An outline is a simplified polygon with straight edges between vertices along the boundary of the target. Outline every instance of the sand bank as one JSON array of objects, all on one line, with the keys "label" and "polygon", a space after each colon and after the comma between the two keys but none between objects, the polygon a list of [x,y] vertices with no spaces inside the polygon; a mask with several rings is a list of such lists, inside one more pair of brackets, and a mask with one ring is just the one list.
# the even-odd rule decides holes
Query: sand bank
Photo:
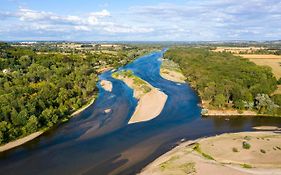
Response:
[{"label": "sand bank", "polygon": [[162,62],[160,70],[160,75],[165,79],[172,81],[181,83],[185,83],[186,78],[185,77],[182,73],[178,64],[177,64],[171,60],[166,59],[162,59]]},{"label": "sand bank", "polygon": [[129,119],[129,124],[134,123],[146,121],[150,120],[158,116],[161,112],[167,100],[167,95],[163,92],[156,88],[152,86],[147,82],[134,75],[133,76],[131,72],[122,72],[113,76],[116,78],[122,80],[131,88],[134,90],[134,97],[138,100],[138,104],[130,120]]},{"label": "sand bank", "polygon": [[32,140],[37,137],[41,135],[42,133],[43,135],[43,131],[39,131],[37,132],[36,132],[25,137],[18,139],[14,141],[12,141],[4,145],[0,146],[0,152],[2,152],[13,148],[21,145],[31,140]]},{"label": "sand bank", "polygon": [[182,74],[182,73],[175,71],[164,68],[161,68],[160,71],[160,75],[164,78],[168,80],[176,82],[183,83],[185,82],[185,78]]},{"label": "sand bank", "polygon": [[106,91],[111,92],[112,90],[112,83],[109,81],[105,80],[101,80],[100,84]]},{"label": "sand bank", "polygon": [[[237,175],[260,174],[266,175],[267,174],[281,174],[281,135],[273,132],[241,132],[243,133],[225,134],[208,138],[200,139],[183,143],[157,159],[142,170],[141,175],[162,175],[175,174],[179,175],[183,174],[202,175],[206,174],[211,175],[223,174],[224,175]],[[243,148],[243,141],[250,145],[249,149]]]},{"label": "sand bank", "polygon": [[164,93],[155,88],[154,88],[149,92],[140,97],[138,104],[133,115],[129,121],[129,124],[138,122],[147,121],[152,119],[158,116],[161,112],[164,107],[165,104],[167,99],[167,95]]},{"label": "sand bank", "polygon": [[207,116],[256,116],[257,114],[256,112],[252,111],[240,111],[242,112],[235,110],[211,110],[209,109],[207,110],[208,112],[202,115]]}]

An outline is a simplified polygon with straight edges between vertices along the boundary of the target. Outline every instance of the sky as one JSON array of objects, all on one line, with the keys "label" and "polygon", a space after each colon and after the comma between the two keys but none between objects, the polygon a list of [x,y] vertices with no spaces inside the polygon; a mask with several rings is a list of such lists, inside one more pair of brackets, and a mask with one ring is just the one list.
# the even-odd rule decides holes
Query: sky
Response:
[{"label": "sky", "polygon": [[4,41],[25,40],[57,40],[80,41],[215,41],[238,40],[281,40],[281,0],[168,0],[164,1],[156,0],[79,0],[0,0],[0,40]]}]

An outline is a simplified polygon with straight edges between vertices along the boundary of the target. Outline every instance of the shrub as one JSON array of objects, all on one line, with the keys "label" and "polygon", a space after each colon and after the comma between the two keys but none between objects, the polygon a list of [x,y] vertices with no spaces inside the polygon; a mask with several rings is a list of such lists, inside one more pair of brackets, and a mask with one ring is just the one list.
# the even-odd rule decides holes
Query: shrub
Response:
[{"label": "shrub", "polygon": [[260,149],[261,153],[264,153],[265,155],[266,151],[264,149]]},{"label": "shrub", "polygon": [[245,140],[242,144],[243,148],[246,149],[250,149],[251,145],[247,142]]},{"label": "shrub", "polygon": [[242,164],[241,166],[244,168],[252,168],[252,166],[248,164]]},{"label": "shrub", "polygon": [[244,139],[248,141],[252,139],[251,138],[250,136],[245,136]]},{"label": "shrub", "polygon": [[279,78],[279,80],[277,82],[278,85],[281,85],[281,78]]}]

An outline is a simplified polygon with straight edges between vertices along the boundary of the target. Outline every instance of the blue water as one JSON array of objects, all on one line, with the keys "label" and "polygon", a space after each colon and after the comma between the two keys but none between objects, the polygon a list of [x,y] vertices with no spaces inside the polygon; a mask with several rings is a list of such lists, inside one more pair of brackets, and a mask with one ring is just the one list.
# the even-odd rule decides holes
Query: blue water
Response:
[{"label": "blue water", "polygon": [[[163,79],[159,74],[161,63],[161,59],[165,51],[163,50],[142,57],[124,67],[119,68],[119,70],[127,69],[132,70],[135,74],[167,94],[168,98],[163,110],[158,117],[150,121],[132,124],[127,124],[137,105],[137,100],[133,98],[133,91],[124,82],[115,79],[111,77],[111,71],[106,72],[99,76],[100,80],[108,80],[112,82],[113,86],[113,92],[108,92],[99,86],[99,95],[94,104],[78,115],[73,118],[68,122],[55,128],[36,139],[24,145],[9,151],[0,154],[0,174],[24,174],[28,175],[35,174],[92,174],[96,175],[103,174],[134,174],[150,162],[179,143],[180,139],[195,139],[195,138],[228,132],[245,131],[252,130],[252,126],[265,125],[273,125],[277,126],[281,125],[281,120],[278,118],[268,118],[234,117],[229,120],[220,117],[212,118],[202,118],[200,114],[200,108],[198,107],[199,99],[194,90],[187,84],[177,83]],[[105,109],[111,109],[111,113],[104,113]]]}]

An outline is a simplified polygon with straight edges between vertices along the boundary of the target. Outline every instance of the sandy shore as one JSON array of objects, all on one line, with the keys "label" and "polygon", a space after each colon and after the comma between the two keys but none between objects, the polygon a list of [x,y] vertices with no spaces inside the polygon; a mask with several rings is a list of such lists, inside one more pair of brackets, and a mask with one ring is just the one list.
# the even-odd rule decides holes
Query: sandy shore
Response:
[{"label": "sandy shore", "polygon": [[162,59],[162,63],[160,69],[160,75],[165,79],[176,82],[181,83],[185,83],[186,78],[185,77],[181,72],[179,65],[174,62],[171,60],[166,59]]},{"label": "sandy shore", "polygon": [[[0,147],[0,152],[2,152],[16,147],[21,145],[34,139],[38,137],[44,133],[46,131],[38,131],[36,132],[31,134],[27,136],[10,142],[1,146]],[[71,114],[71,118],[72,117],[79,114],[80,113],[90,106],[95,100],[95,98],[93,98],[88,104]]]},{"label": "sandy shore", "polygon": [[185,83],[185,79],[187,79],[179,72],[175,71],[164,68],[161,68],[160,71],[160,75],[165,79],[172,81],[181,83]]},{"label": "sandy shore", "polygon": [[[135,76],[127,77],[123,77],[122,75],[118,75],[120,76],[115,77],[125,82],[128,86],[134,90],[134,97],[138,100],[138,104],[131,118],[128,123],[130,124],[134,123],[147,121],[156,118],[161,112],[167,100],[167,95],[163,92],[152,86],[147,82]],[[140,82],[141,80],[141,84],[137,84],[136,82]]]},{"label": "sandy shore", "polygon": [[[264,175],[275,174],[273,175],[281,174],[281,135],[272,131],[267,132],[245,132],[229,134],[224,134],[217,136],[208,138],[198,139],[199,140],[185,142],[163,155],[150,164],[142,170],[141,175],[166,175],[175,174],[179,175],[183,174],[202,175],[216,175],[220,174],[227,175],[237,175],[260,174]],[[243,141],[251,146],[247,149],[243,147]]]},{"label": "sandy shore", "polygon": [[208,108],[208,113],[202,115],[207,116],[256,116],[257,114],[256,112],[252,111],[244,111],[240,112],[236,110],[209,110]]},{"label": "sandy shore", "polygon": [[106,80],[101,80],[100,84],[106,91],[111,92],[112,92],[112,83],[110,81]]},{"label": "sandy shore", "polygon": [[31,140],[32,140],[37,137],[44,133],[43,131],[40,131],[36,132],[27,136],[16,140],[8,143],[4,145],[0,146],[0,152],[2,152],[13,148],[21,145]]},{"label": "sandy shore", "polygon": [[94,103],[95,99],[94,97],[89,103],[76,111],[71,114],[71,117],[79,114],[87,108]]}]

